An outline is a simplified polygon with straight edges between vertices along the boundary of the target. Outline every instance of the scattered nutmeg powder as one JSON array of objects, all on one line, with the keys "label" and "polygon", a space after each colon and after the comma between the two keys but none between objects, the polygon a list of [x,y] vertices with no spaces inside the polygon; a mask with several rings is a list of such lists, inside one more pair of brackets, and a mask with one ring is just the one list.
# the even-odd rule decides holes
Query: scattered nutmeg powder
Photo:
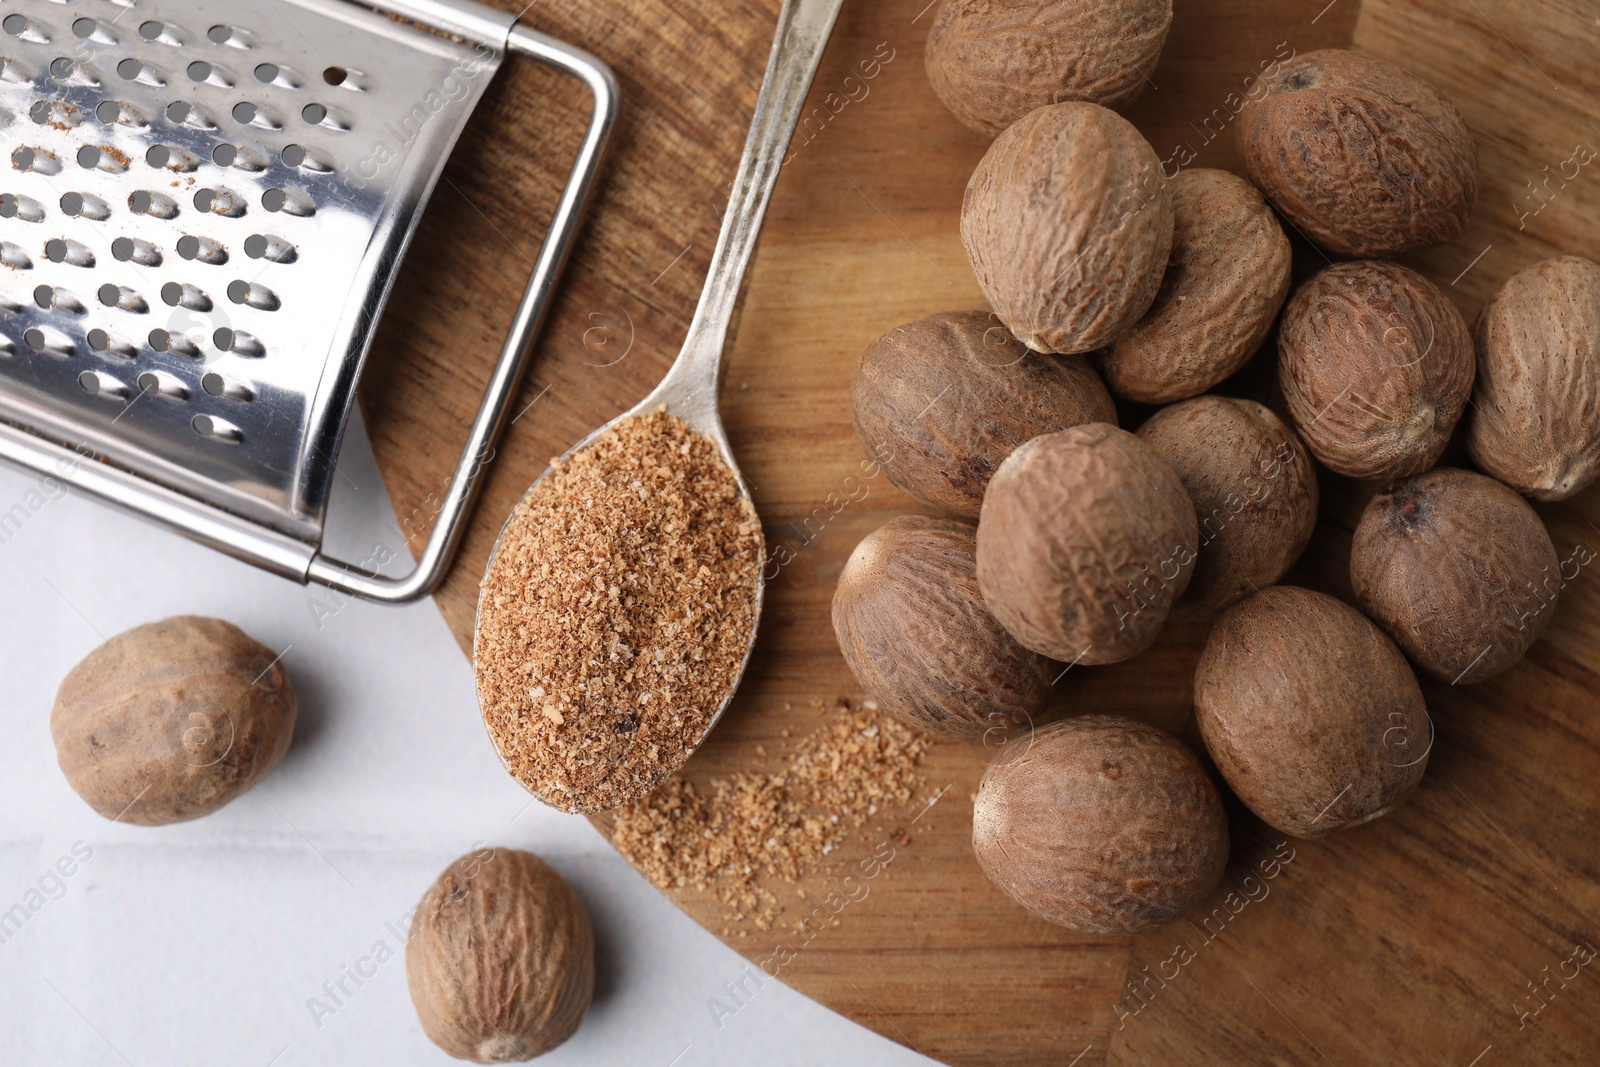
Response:
[{"label": "scattered nutmeg powder", "polygon": [[705,794],[681,777],[672,777],[650,795],[616,812],[611,841],[621,854],[659,888],[713,889],[733,920],[751,919],[758,929],[769,929],[777,916],[776,899],[761,883],[774,880],[793,884],[817,869],[848,833],[888,806],[905,805],[925,786],[918,765],[930,741],[887,714],[842,702],[823,726],[800,740],[784,768],[770,772],[740,772],[711,782]]},{"label": "scattered nutmeg powder", "polygon": [[764,543],[758,520],[713,442],[662,409],[621,421],[580,452],[558,461],[510,517],[481,586],[474,654],[479,702],[489,732],[511,774],[551,805],[567,811],[601,811],[643,796],[691,754],[741,673],[758,613]]}]

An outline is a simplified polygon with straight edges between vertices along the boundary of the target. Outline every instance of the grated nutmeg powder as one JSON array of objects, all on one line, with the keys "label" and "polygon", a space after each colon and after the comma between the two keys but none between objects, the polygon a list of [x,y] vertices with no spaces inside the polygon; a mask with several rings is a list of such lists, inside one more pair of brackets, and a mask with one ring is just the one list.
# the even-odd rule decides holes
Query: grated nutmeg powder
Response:
[{"label": "grated nutmeg powder", "polygon": [[758,520],[712,440],[661,409],[624,420],[550,471],[512,513],[481,586],[474,656],[480,705],[489,733],[511,773],[547,802],[566,811],[605,811],[645,795],[692,754],[716,711],[731,694],[743,666],[757,618],[764,544]]},{"label": "grated nutmeg powder", "polygon": [[767,772],[745,771],[711,781],[704,791],[680,777],[671,778],[652,794],[616,812],[611,841],[621,854],[659,888],[712,890],[734,921],[751,920],[758,930],[772,927],[780,909],[768,884],[796,882],[819,868],[850,832],[884,809],[906,805],[925,785],[918,766],[930,743],[927,738],[877,709],[874,703],[858,708],[841,699],[818,729],[799,741],[782,769]]}]

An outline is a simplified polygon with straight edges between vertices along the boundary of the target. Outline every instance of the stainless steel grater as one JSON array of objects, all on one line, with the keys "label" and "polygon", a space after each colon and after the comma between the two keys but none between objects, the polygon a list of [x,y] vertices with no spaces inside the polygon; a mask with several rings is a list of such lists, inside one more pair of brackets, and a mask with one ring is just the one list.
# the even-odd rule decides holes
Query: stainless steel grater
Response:
[{"label": "stainless steel grater", "polygon": [[[0,412],[0,459],[43,473],[259,566],[377,600],[401,602],[427,594],[440,582],[460,537],[478,473],[503,422],[592,187],[617,110],[616,82],[596,58],[519,25],[512,16],[460,0],[0,0]],[[406,578],[385,578],[323,555],[320,548],[333,467],[361,368],[401,260],[454,143],[506,54],[527,56],[582,79],[595,99],[588,129],[422,558]]]}]

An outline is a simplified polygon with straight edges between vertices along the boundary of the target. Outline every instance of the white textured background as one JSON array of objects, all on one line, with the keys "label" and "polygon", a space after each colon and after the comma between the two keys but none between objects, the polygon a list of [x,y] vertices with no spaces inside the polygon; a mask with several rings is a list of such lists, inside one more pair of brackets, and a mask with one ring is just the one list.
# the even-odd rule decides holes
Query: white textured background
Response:
[{"label": "white textured background", "polygon": [[[928,1063],[770,980],[718,1028],[707,1002],[746,970],[746,962],[688,919],[621,860],[585,820],[543,809],[501,769],[477,714],[470,669],[431,601],[405,608],[373,606],[271,577],[77,496],[47,496],[37,479],[0,467],[0,515],[20,504],[27,518],[0,527],[0,910],[37,904],[21,930],[0,944],[0,1064],[55,1066],[454,1064],[422,1035],[406,990],[402,940],[409,911],[441,870],[477,842],[536,850],[569,878],[594,917],[599,953],[597,999],[578,1035],[540,1064],[676,1067],[710,1064],[907,1064]],[[163,829],[114,824],[98,816],[71,791],[57,768],[47,723],[56,685],[104,637],[173,614],[217,615],[280,651],[301,701],[296,736],[286,760],[259,788],[206,819]],[[377,545],[404,546],[358,420],[349,435],[335,497],[331,545],[358,559]],[[48,875],[75,848],[93,854],[65,879]],[[343,976],[346,992],[324,992]]]}]

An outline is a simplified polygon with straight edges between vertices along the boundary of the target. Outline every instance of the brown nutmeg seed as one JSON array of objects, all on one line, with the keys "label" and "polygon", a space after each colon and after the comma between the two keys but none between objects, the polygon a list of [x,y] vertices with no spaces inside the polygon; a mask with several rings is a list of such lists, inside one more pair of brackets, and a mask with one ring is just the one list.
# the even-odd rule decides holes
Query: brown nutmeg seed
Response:
[{"label": "brown nutmeg seed", "polygon": [[464,855],[441,874],[416,908],[406,949],[406,973],[412,1001],[426,1035],[450,1056],[479,1063],[524,1062],[558,1047],[576,1032],[591,1002],[594,984],[594,945],[591,924],[583,905],[562,877],[532,852],[491,847]]},{"label": "brown nutmeg seed", "polygon": [[912,726],[937,736],[970,740],[1029,724],[1047,699],[1056,670],[1051,660],[1022,648],[988,611],[977,588],[974,527],[962,522],[918,516],[898,517],[864,539],[852,554],[840,576],[832,606],[832,619],[839,645],[857,680],[893,715]]},{"label": "brown nutmeg seed", "polygon": [[1250,400],[1205,395],[1158,410],[1136,433],[1174,469],[1192,499],[1199,524],[1199,549],[1193,575],[1180,606],[1208,616],[1281,579],[1304,551],[1316,524],[1319,496],[1314,464],[1296,435],[1269,408]]},{"label": "brown nutmeg seed", "polygon": [[71,787],[102,816],[148,827],[195,819],[219,809],[266,777],[287,754],[294,726],[298,702],[277,653],[223,620],[181,615],[139,626],[113,637],[85,657],[60,683],[49,726],[60,766]]},{"label": "brown nutmeg seed", "polygon": [[1291,246],[1276,218],[1254,186],[1227,171],[1192,167],[1168,182],[1175,212],[1175,227],[1168,268],[1150,311],[1102,353],[1100,365],[1108,385],[1116,394],[1139,403],[1160,404],[1197,396],[1240,370],[1261,347],[1290,290]]},{"label": "brown nutmeg seed", "polygon": [[1213,629],[1197,667],[1195,682],[1196,721],[1208,752],[1236,795],[1266,823],[1288,834],[1310,838],[1377,818],[1401,804],[1420,782],[1432,744],[1432,727],[1416,677],[1395,644],[1358,610],[1323,594],[1290,586],[1273,586],[1228,609]]},{"label": "brown nutmeg seed", "polygon": [[1537,263],[1511,276],[1485,307],[1476,330],[1478,374],[1467,438],[1470,455],[1485,471],[1528,496],[1541,501],[1562,501],[1592,483],[1600,472],[1600,265],[1580,257],[1564,256]]},{"label": "brown nutmeg seed", "polygon": [[982,0],[945,0],[930,29],[925,57],[926,72],[935,94],[963,124],[992,138],[1036,107],[1067,101],[1085,101],[1119,109],[1141,95],[1159,59],[1172,19],[1172,0],[1123,0],[1117,3],[1085,3],[1080,0],[1039,0],[1023,4]]},{"label": "brown nutmeg seed", "polygon": [[857,368],[852,389],[852,408],[856,432],[865,449],[893,484],[924,503],[976,519],[989,478],[1007,455],[1030,438],[1087,422],[1116,423],[1115,407],[1110,395],[1084,356],[1042,356],[1019,343],[989,311],[939,313],[890,331],[867,348]]},{"label": "brown nutmeg seed", "polygon": [[1316,242],[1338,254],[1353,257],[1389,256],[1446,243],[1463,232],[1477,193],[1477,157],[1472,135],[1455,107],[1429,83],[1386,61],[1346,50],[1329,49],[1310,52],[1288,60],[1262,77],[1265,94],[1241,109],[1236,127],[1240,151],[1249,177],[1290,221]]},{"label": "brown nutmeg seed", "polygon": [[1563,583],[1560,561],[1542,520],[1516,492],[1484,474],[1442,467],[1388,486],[1369,502],[1355,531],[1349,565],[1356,603],[1391,635],[1416,665],[1447,684],[1467,684],[1491,678],[1515,664],[1548,624]]},{"label": "brown nutmeg seed", "polygon": [[1148,443],[1111,425],[1091,423],[1034,439],[1013,452],[992,479],[983,505],[977,537],[977,574],[982,595],[991,612],[1023,646],[1058,661],[1086,665],[1109,664],[1130,658],[1153,644],[1173,604],[1189,584],[1199,543],[1194,509],[1180,479]]},{"label": "brown nutmeg seed", "polygon": [[1035,109],[1003,132],[985,154],[968,183],[961,216],[961,236],[976,279],[998,317],[1017,338],[1035,351],[1066,354],[1087,352],[1107,344],[1145,315],[1155,297],[1166,269],[1173,230],[1173,207],[1157,154],[1134,126],[1113,112],[1092,103],[1064,103]]},{"label": "brown nutmeg seed", "polygon": [[1362,479],[1391,479],[1425,471],[1438,460],[1471,395],[1475,370],[1470,333],[1460,313],[1439,288],[1418,273],[1392,262],[1360,261],[1335,264],[1319,272],[1293,295],[1285,312],[1279,336],[1279,378],[1294,425],[1315,457],[1334,472]]},{"label": "brown nutmeg seed", "polygon": [[985,773],[973,809],[973,848],[980,867],[995,885],[1034,914],[1070,929],[1099,934],[1133,934],[1170,924],[1202,901],[1221,879],[1228,859],[1228,827],[1220,796],[1197,758],[1181,742],[1153,726],[1116,716],[1091,715],[1055,722],[1004,748]]}]

